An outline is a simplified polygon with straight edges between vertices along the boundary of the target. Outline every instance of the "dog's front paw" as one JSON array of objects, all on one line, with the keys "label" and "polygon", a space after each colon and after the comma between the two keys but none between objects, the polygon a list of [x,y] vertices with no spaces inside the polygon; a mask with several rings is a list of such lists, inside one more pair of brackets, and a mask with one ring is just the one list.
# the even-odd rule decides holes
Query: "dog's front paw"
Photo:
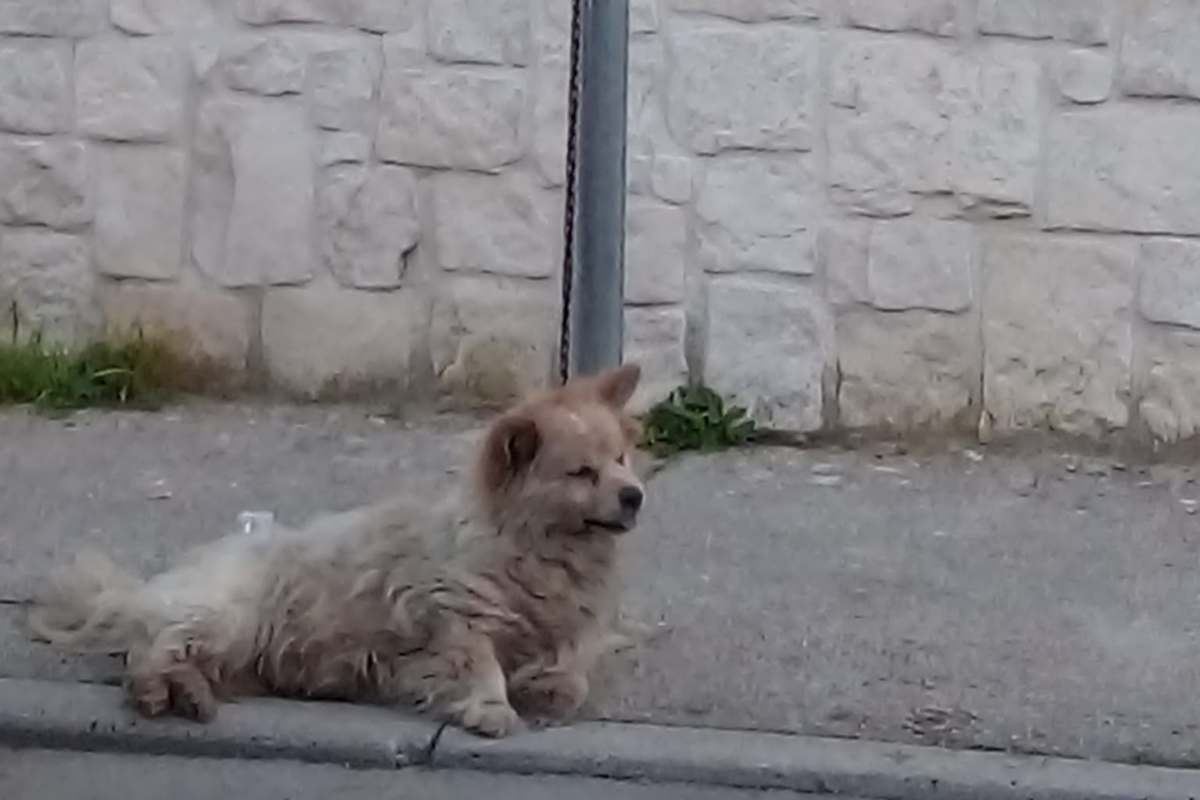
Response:
[{"label": "dog's front paw", "polygon": [[217,703],[210,687],[206,684],[201,685],[193,682],[181,683],[171,684],[171,707],[176,714],[182,717],[199,722],[209,722],[217,715]]},{"label": "dog's front paw", "polygon": [[163,715],[170,707],[170,697],[168,688],[165,682],[149,683],[142,682],[132,686],[130,692],[130,700],[135,709],[144,717],[153,718]]},{"label": "dog's front paw", "polygon": [[568,717],[578,711],[586,700],[589,688],[587,678],[580,674],[569,672],[547,672],[532,677],[513,692],[513,702],[518,708],[527,709],[532,712],[558,718]]},{"label": "dog's front paw", "polygon": [[465,729],[490,738],[500,738],[508,735],[519,729],[522,723],[517,713],[506,701],[489,700],[469,704],[462,712],[461,723]]}]

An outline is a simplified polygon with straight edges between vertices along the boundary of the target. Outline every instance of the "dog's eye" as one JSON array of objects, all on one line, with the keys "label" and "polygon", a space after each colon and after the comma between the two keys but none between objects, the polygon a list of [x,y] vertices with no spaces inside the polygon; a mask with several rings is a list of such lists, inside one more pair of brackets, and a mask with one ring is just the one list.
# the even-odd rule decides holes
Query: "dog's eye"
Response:
[{"label": "dog's eye", "polygon": [[598,480],[598,472],[593,468],[589,466],[582,466],[568,473],[568,476],[574,478],[585,479],[594,482]]},{"label": "dog's eye", "polygon": [[616,459],[617,464],[623,466],[626,464],[626,455],[623,451]]}]

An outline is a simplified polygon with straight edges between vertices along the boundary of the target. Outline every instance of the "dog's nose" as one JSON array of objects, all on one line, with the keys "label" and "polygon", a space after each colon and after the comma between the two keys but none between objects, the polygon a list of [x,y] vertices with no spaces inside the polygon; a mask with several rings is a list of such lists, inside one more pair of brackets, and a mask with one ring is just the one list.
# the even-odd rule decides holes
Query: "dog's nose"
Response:
[{"label": "dog's nose", "polygon": [[618,497],[621,507],[625,510],[635,512],[639,510],[642,505],[644,498],[643,491],[637,487],[633,486],[625,486],[620,489]]}]

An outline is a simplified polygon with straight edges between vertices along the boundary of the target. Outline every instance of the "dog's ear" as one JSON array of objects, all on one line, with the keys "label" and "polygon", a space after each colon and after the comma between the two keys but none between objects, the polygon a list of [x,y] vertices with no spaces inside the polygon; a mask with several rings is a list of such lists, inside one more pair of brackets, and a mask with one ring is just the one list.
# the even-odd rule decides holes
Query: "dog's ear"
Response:
[{"label": "dog's ear", "polygon": [[480,477],[484,489],[490,492],[498,491],[533,461],[541,444],[541,437],[535,421],[526,415],[511,413],[498,419],[488,432],[483,449],[480,467]]},{"label": "dog's ear", "polygon": [[602,373],[597,377],[595,385],[598,395],[603,402],[615,409],[622,409],[628,402],[636,390],[640,379],[641,370],[639,365],[635,363],[627,363],[621,366]]}]

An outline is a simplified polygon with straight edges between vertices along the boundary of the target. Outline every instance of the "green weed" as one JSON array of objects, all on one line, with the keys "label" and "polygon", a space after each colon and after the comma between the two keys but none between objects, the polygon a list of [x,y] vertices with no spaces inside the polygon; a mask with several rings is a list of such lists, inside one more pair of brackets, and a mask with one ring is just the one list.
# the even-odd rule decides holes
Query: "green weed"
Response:
[{"label": "green weed", "polygon": [[160,405],[181,387],[181,376],[188,375],[187,365],[165,341],[148,338],[139,331],[124,339],[96,342],[75,350],[44,345],[40,335],[25,341],[0,346],[0,404],[30,404],[46,410],[64,410],[95,406],[152,408]]},{"label": "green weed", "polygon": [[652,407],[643,421],[643,446],[659,457],[663,457],[690,450],[708,452],[742,445],[751,441],[757,430],[754,420],[747,415],[746,409],[736,406],[727,406],[723,398],[713,390],[703,386],[683,386],[672,391],[669,396]]}]

